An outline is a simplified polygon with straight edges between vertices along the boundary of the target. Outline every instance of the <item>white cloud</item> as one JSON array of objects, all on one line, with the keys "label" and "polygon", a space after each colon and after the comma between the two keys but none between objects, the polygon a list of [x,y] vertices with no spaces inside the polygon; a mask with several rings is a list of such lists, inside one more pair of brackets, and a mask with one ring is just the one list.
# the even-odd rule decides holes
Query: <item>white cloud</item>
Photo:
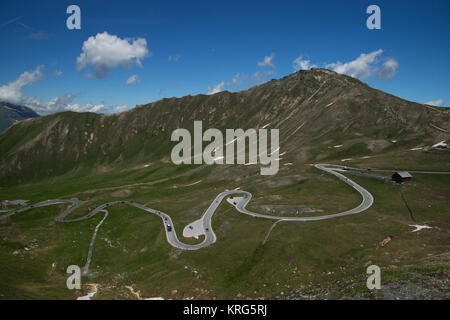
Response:
[{"label": "white cloud", "polygon": [[128,109],[128,106],[123,105],[121,106],[107,106],[103,104],[90,104],[80,105],[76,103],[72,105],[72,101],[74,100],[75,96],[70,94],[64,94],[66,95],[61,95],[54,98],[49,101],[47,101],[32,97],[24,97],[20,103],[21,104],[29,107],[41,115],[46,115],[58,112],[68,111],[81,112],[104,113],[106,114],[119,113]]},{"label": "white cloud", "polygon": [[129,109],[128,106],[124,105],[118,106],[107,106],[103,104],[94,105],[90,104],[81,105],[77,104],[66,105],[65,110],[67,110],[77,112],[84,112],[101,113],[110,114],[115,113],[119,113],[125,111]]},{"label": "white cloud", "polygon": [[232,88],[236,89],[237,88],[244,82],[244,80],[248,78],[248,75],[240,73],[238,73],[229,81],[223,81],[216,85],[212,87],[209,84],[207,89],[206,94],[211,95],[225,90],[225,87]]},{"label": "white cloud", "polygon": [[121,105],[123,106],[116,106],[113,113],[120,113],[125,111],[129,109],[129,107],[125,105]]},{"label": "white cloud", "polygon": [[258,62],[257,65],[260,67],[270,67],[274,68],[275,66],[272,61],[274,59],[275,55],[273,52],[270,56],[265,56],[263,61]]},{"label": "white cloud", "polygon": [[61,76],[63,72],[61,70],[57,70],[53,73],[57,76]]},{"label": "white cloud", "polygon": [[225,83],[223,80],[222,82],[213,87],[212,88],[209,84],[206,94],[208,95],[210,95],[223,91],[224,89]]},{"label": "white cloud", "polygon": [[68,104],[72,102],[75,96],[71,94],[64,94],[56,97],[48,101],[43,100],[33,97],[23,97],[19,104],[21,104],[31,108],[36,112],[41,115],[45,115],[57,112],[65,111]]},{"label": "white cloud", "polygon": [[314,64],[311,64],[311,61],[309,60],[304,59],[303,56],[300,56],[293,60],[292,68],[293,67],[295,71],[302,70],[308,70],[312,68],[317,68],[318,66]]},{"label": "white cloud", "polygon": [[0,87],[0,100],[2,100],[13,103],[20,103],[22,96],[22,88],[31,84],[43,78],[43,71],[42,73],[43,66],[37,66],[35,70],[30,72],[27,71],[23,73],[15,80],[7,84]]},{"label": "white cloud", "polygon": [[[357,78],[364,79],[374,75],[380,78],[385,79],[393,78],[396,74],[399,67],[398,61],[392,58],[387,58],[381,66],[379,57],[383,54],[383,50],[380,49],[369,53],[364,53],[354,60],[343,63],[339,61],[334,63],[323,64],[325,68],[333,70],[338,73],[345,74]],[[300,56],[293,60],[292,67],[296,70],[308,70],[312,68],[318,68],[319,66],[311,63],[311,61],[306,59],[302,56]]]},{"label": "white cloud", "polygon": [[[237,73],[236,75],[231,78],[231,81],[223,81],[212,88],[209,84],[206,94],[213,94],[224,90],[226,87],[235,89],[241,86],[246,79],[249,78],[249,75],[241,73]],[[255,83],[259,84],[265,81],[267,77],[275,73],[275,71],[270,69],[268,70],[263,70],[257,71],[251,75],[250,79],[250,83]],[[276,67],[273,61],[275,54],[273,53],[269,56],[265,56],[263,60],[256,64],[260,67],[269,67],[274,68]]]},{"label": "white cloud", "polygon": [[181,54],[178,53],[172,56],[171,54],[168,58],[168,61],[172,61],[176,62],[177,61],[181,58]]},{"label": "white cloud", "polygon": [[135,74],[131,76],[127,79],[127,80],[125,84],[128,86],[129,85],[134,85],[140,83],[141,81],[137,75]]},{"label": "white cloud", "polygon": [[392,58],[388,58],[383,64],[377,75],[381,78],[393,78],[396,74],[399,64],[396,60]]},{"label": "white cloud", "polygon": [[427,105],[435,106],[439,107],[444,106],[445,102],[445,100],[443,99],[440,99],[436,100],[430,101],[423,103]]},{"label": "white cloud", "polygon": [[99,112],[104,109],[105,109],[105,105],[103,104],[96,105],[88,104],[82,106],[78,104],[70,104],[65,107],[66,110],[68,110],[76,112]]},{"label": "white cloud", "polygon": [[275,73],[275,71],[273,70],[269,70],[265,71],[256,71],[252,76],[252,80],[258,84],[261,83],[265,82],[266,78],[271,75]]},{"label": "white cloud", "polygon": [[150,53],[147,47],[147,42],[145,38],[131,39],[121,39],[115,35],[111,35],[106,32],[102,33],[98,33],[95,37],[92,36],[82,44],[82,52],[77,59],[77,64],[78,70],[82,70],[89,65],[93,66],[95,78],[103,78],[113,69],[119,67],[126,67],[135,63],[136,64],[141,67],[141,59],[147,57]]},{"label": "white cloud", "polygon": [[375,71],[376,58],[384,52],[380,49],[367,54],[362,54],[356,59],[352,61],[345,63],[340,62],[332,63],[327,65],[328,68],[332,68],[335,72],[348,75],[353,77],[360,78],[364,79],[370,77]]},{"label": "white cloud", "polygon": [[[43,78],[43,66],[39,66],[33,71],[28,71],[23,73],[15,80],[7,84],[0,87],[0,100],[1,100],[29,107],[42,116],[57,112],[67,111],[86,112],[109,113],[117,113],[129,109],[126,105],[117,106],[106,106],[103,104],[94,105],[88,104],[81,106],[78,104],[72,104],[72,102],[75,98],[75,95],[67,94],[59,95],[48,101],[33,97],[22,96],[21,89],[25,86],[29,85]],[[57,74],[58,70],[54,73]]]},{"label": "white cloud", "polygon": [[238,73],[233,77],[232,77],[231,81],[226,83],[227,86],[235,86],[242,82],[243,81],[249,77],[245,74]]},{"label": "white cloud", "polygon": [[234,77],[232,78],[231,83],[234,84],[238,83],[240,78],[240,74],[239,73]]},{"label": "white cloud", "polygon": [[33,71],[27,71],[23,73],[14,81],[0,87],[0,100],[2,100],[29,107],[39,114],[44,115],[56,112],[63,111],[65,106],[73,100],[75,96],[70,94],[66,94],[58,96],[48,101],[39,99],[40,98],[22,96],[22,88],[31,84],[43,78],[43,74],[42,70],[45,66],[40,65]]}]

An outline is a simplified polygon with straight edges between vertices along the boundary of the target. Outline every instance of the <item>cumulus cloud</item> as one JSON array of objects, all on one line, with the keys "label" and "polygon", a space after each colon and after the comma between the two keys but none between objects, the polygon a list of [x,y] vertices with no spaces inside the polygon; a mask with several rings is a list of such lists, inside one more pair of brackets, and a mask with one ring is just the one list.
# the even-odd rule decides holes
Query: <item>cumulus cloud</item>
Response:
[{"label": "cumulus cloud", "polygon": [[122,39],[114,35],[111,35],[106,32],[98,33],[95,37],[91,36],[83,43],[82,52],[77,59],[77,64],[78,70],[83,70],[90,64],[93,68],[94,72],[93,76],[96,78],[103,78],[113,69],[119,67],[126,67],[135,64],[142,67],[141,60],[149,55],[150,53],[147,47],[147,42],[145,38],[131,39]]},{"label": "cumulus cloud", "polygon": [[[380,78],[385,79],[393,78],[396,74],[399,67],[398,61],[392,58],[385,59],[384,63],[380,65],[380,57],[383,53],[382,48],[373,52],[360,54],[356,59],[348,62],[340,62],[340,61],[332,63],[324,64],[324,67],[333,70],[338,73],[348,75],[356,78],[365,79],[375,75]],[[312,64],[310,60],[305,59],[302,55],[294,59],[292,66],[295,70],[306,70],[319,67],[315,64]]]},{"label": "cumulus cloud", "polygon": [[30,85],[43,78],[43,74],[42,70],[45,66],[40,65],[33,71],[27,71],[23,73],[15,80],[7,84],[0,87],[0,100],[22,105],[29,107],[39,114],[44,115],[55,112],[64,111],[64,107],[73,100],[75,96],[70,94],[66,94],[58,96],[48,101],[33,97],[22,96],[22,88]]},{"label": "cumulus cloud", "polygon": [[61,76],[63,72],[61,70],[57,70],[53,73],[57,76]]},{"label": "cumulus cloud", "polygon": [[65,110],[69,111],[80,112],[104,113],[107,114],[119,113],[129,109],[128,106],[124,105],[118,106],[107,106],[103,104],[94,105],[90,104],[81,105],[77,104],[70,104],[65,107]]},{"label": "cumulus cloud", "polygon": [[435,106],[439,107],[444,106],[445,102],[445,100],[443,99],[440,99],[436,100],[430,101],[423,103],[427,105]]},{"label": "cumulus cloud", "polygon": [[129,85],[134,85],[140,83],[141,81],[138,76],[139,75],[133,74],[135,75],[130,76],[127,80],[125,84],[128,86]]},{"label": "cumulus cloud", "polygon": [[170,55],[168,58],[168,61],[172,61],[174,62],[178,61],[181,57],[181,54],[178,53],[174,55]]},{"label": "cumulus cloud", "polygon": [[396,75],[399,64],[396,60],[392,58],[388,58],[383,64],[380,69],[377,75],[381,78],[392,78]]},{"label": "cumulus cloud", "polygon": [[1,100],[13,103],[20,103],[22,96],[22,88],[31,84],[43,78],[43,71],[42,73],[43,66],[37,66],[35,70],[31,72],[27,71],[23,73],[15,80],[7,84],[0,87],[0,100]]},{"label": "cumulus cloud", "polygon": [[65,95],[60,95],[48,101],[40,99],[33,97],[23,97],[19,104],[21,104],[31,108],[36,112],[41,115],[47,115],[52,113],[66,111],[67,106],[72,102],[75,96],[71,94],[63,94]]},{"label": "cumulus cloud", "polygon": [[103,104],[94,105],[90,104],[81,105],[77,104],[70,104],[65,107],[66,110],[77,112],[99,112],[104,109],[105,109],[105,105]]},{"label": "cumulus cloud", "polygon": [[113,113],[120,113],[128,110],[129,108],[128,106],[124,105],[120,106],[116,106]]},{"label": "cumulus cloud", "polygon": [[119,106],[108,106],[104,104],[89,104],[81,105],[76,103],[72,103],[76,96],[71,94],[65,94],[56,97],[48,101],[32,97],[24,97],[20,103],[28,107],[29,107],[41,115],[46,115],[58,112],[70,111],[79,112],[105,113],[106,114],[119,113],[129,109],[128,106],[123,105]]},{"label": "cumulus cloud", "polygon": [[326,65],[333,70],[338,73],[349,75],[349,76],[363,79],[371,76],[375,72],[375,68],[376,58],[384,52],[380,49],[367,54],[361,54],[358,58],[352,61],[344,63],[340,62],[333,63]]},{"label": "cumulus cloud", "polygon": [[126,105],[117,106],[105,106],[104,104],[94,105],[88,104],[81,106],[78,104],[72,104],[72,103],[76,96],[68,93],[67,94],[59,95],[50,100],[45,100],[34,97],[22,96],[22,88],[31,84],[43,78],[43,66],[39,66],[33,71],[27,71],[23,73],[15,80],[7,84],[0,87],[0,100],[26,106],[32,109],[40,115],[46,115],[57,112],[67,111],[86,112],[109,113],[117,113],[129,109]]},{"label": "cumulus cloud", "polygon": [[319,67],[315,64],[311,64],[311,61],[309,60],[304,59],[304,57],[302,56],[300,56],[293,60],[292,68],[293,67],[295,71],[302,70],[308,70],[312,68],[316,68]]},{"label": "cumulus cloud", "polygon": [[265,56],[263,61],[258,62],[257,65],[260,67],[270,67],[274,68],[275,66],[272,61],[274,59],[275,55],[273,52],[270,56]]},{"label": "cumulus cloud", "polygon": [[222,82],[212,87],[209,85],[208,84],[208,88],[206,92],[207,95],[211,95],[222,91],[224,90],[225,83],[223,80]]}]

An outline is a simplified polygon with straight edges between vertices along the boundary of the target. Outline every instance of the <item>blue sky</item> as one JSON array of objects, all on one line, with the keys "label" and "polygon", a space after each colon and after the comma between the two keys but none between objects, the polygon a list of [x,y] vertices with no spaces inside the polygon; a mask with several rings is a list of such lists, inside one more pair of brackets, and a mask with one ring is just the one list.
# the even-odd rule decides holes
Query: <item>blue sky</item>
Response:
[{"label": "blue sky", "polygon": [[[167,97],[216,92],[221,90],[238,91],[271,79],[285,76],[299,69],[313,66],[324,67],[355,76],[374,87],[409,100],[447,106],[450,101],[450,41],[450,2],[446,0],[412,1],[323,1],[202,1],[49,1],[8,1],[0,3],[0,36],[3,43],[0,53],[0,98],[29,105],[42,114],[65,110],[115,112]],[[81,30],[68,30],[66,26],[67,6],[77,4],[81,10]],[[367,6],[377,4],[381,10],[381,30],[369,30],[366,26]]]}]

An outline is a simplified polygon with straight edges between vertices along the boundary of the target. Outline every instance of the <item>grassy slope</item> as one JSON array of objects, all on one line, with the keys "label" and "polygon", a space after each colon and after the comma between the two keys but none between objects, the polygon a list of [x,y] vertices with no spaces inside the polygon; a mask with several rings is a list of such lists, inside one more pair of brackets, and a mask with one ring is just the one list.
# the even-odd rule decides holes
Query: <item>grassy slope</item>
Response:
[{"label": "grassy slope", "polygon": [[[199,218],[218,192],[239,187],[255,195],[249,209],[270,214],[282,206],[321,210],[307,215],[334,213],[354,207],[361,199],[353,189],[307,164],[322,162],[342,163],[343,158],[353,158],[349,165],[383,168],[450,171],[449,153],[442,151],[409,151],[416,146],[429,146],[449,136],[430,126],[430,121],[448,130],[448,112],[438,111],[372,90],[355,79],[316,71],[298,73],[236,94],[225,92],[215,95],[165,99],[116,116],[67,113],[53,115],[21,123],[0,136],[1,178],[0,199],[28,199],[35,202],[52,198],[77,196],[87,203],[73,215],[79,216],[98,205],[116,199],[133,200],[164,211],[171,215],[180,236],[184,225]],[[333,220],[305,223],[279,223],[273,230],[266,245],[261,244],[273,222],[241,215],[224,202],[212,220],[219,240],[213,246],[194,252],[176,250],[168,245],[160,221],[155,217],[125,206],[117,206],[110,209],[111,214],[99,231],[92,264],[93,277],[83,281],[102,284],[97,298],[135,298],[124,286],[131,285],[145,297],[160,296],[167,298],[234,298],[238,293],[252,297],[272,297],[300,288],[321,288],[345,279],[356,281],[354,290],[344,294],[351,295],[365,289],[365,266],[369,263],[379,264],[387,273],[387,279],[401,278],[411,265],[430,270],[442,267],[448,274],[448,265],[438,257],[431,265],[423,261],[448,253],[449,211],[449,176],[415,175],[414,182],[401,186],[360,177],[351,177],[375,195],[375,205],[363,214]],[[91,235],[101,216],[81,223],[57,224],[53,219],[64,207],[38,208],[13,218],[0,226],[0,273],[0,297],[29,298],[71,298],[81,294],[65,289],[65,268],[71,264],[84,264]],[[205,127],[228,128],[260,127],[271,122],[270,127],[280,127],[282,160],[279,174],[273,177],[261,177],[256,166],[172,166],[167,161],[172,146],[167,135],[176,127],[191,128],[193,119],[203,119]],[[433,229],[412,233],[410,214],[400,196],[401,188],[417,223],[429,223]],[[379,242],[391,235],[394,239],[385,247],[377,248]],[[38,247],[26,252],[22,249],[37,241]],[[184,186],[202,180],[197,185]]]},{"label": "grassy slope", "polygon": [[[351,177],[375,195],[375,206],[360,215],[325,221],[305,223],[279,223],[273,230],[266,245],[261,244],[273,221],[251,218],[236,212],[227,204],[222,204],[213,219],[213,225],[218,237],[217,243],[210,247],[194,252],[176,250],[167,244],[161,223],[157,218],[129,207],[119,206],[111,208],[109,217],[99,231],[92,264],[93,277],[83,281],[101,283],[101,291],[95,298],[134,298],[124,286],[131,285],[145,297],[160,296],[167,298],[233,298],[240,294],[251,297],[271,297],[303,287],[324,286],[339,279],[362,279],[352,294],[364,289],[365,264],[372,262],[387,270],[387,279],[396,279],[403,276],[402,269],[419,263],[425,258],[448,252],[449,208],[449,192],[450,176],[417,175],[414,182],[401,186],[360,177]],[[147,168],[116,175],[105,174],[74,181],[67,179],[55,179],[50,183],[23,186],[1,191],[8,198],[28,198],[35,201],[72,194],[88,201],[84,208],[73,215],[85,213],[86,209],[113,199],[130,199],[164,211],[170,214],[180,235],[183,227],[200,216],[219,191],[239,187],[250,191],[255,195],[254,203],[272,204],[287,203],[323,209],[325,213],[351,208],[361,200],[356,192],[329,176],[308,166],[284,167],[275,179],[262,179],[254,169],[246,168],[246,178],[237,178],[238,174],[231,171],[218,181],[214,172],[223,172],[222,168],[206,167],[181,177],[153,185],[149,184],[102,190],[98,188],[136,182],[147,182],[178,171],[182,174],[193,167],[175,167],[156,164],[157,169]],[[72,298],[76,293],[65,289],[65,268],[71,264],[84,265],[88,246],[93,230],[101,216],[85,222],[58,225],[53,219],[64,207],[49,207],[36,209],[10,219],[6,224],[0,226],[0,250],[3,279],[0,294],[16,298]],[[400,196],[401,188],[418,223],[429,224],[434,228],[411,234],[413,222]],[[34,239],[38,241],[39,247],[23,254],[23,248]],[[385,247],[377,248],[379,242],[391,235],[394,239]],[[200,180],[202,183],[187,187],[183,186]],[[12,255],[18,249],[22,254]]]}]

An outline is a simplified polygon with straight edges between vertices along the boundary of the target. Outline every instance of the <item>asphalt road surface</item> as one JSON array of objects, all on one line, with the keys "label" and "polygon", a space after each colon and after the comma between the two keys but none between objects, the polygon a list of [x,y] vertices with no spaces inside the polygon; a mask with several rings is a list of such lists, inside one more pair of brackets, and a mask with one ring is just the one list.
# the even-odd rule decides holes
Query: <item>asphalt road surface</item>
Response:
[{"label": "asphalt road surface", "polygon": [[400,171],[406,171],[410,173],[429,174],[448,175],[450,175],[450,171],[427,171],[413,170],[409,170],[389,169],[385,169],[365,168],[358,168],[346,166],[345,167],[351,170],[358,171],[363,171],[368,172],[366,171],[381,172],[387,172],[392,173]]},{"label": "asphalt road surface", "polygon": [[150,208],[138,203],[130,201],[114,201],[106,203],[96,208],[85,216],[71,219],[67,218],[71,213],[83,205],[83,202],[76,198],[68,199],[57,199],[45,201],[14,210],[4,215],[0,216],[0,220],[10,217],[17,214],[34,208],[58,204],[71,204],[73,205],[57,217],[56,221],[63,223],[70,223],[89,219],[101,212],[105,214],[101,222],[97,225],[93,235],[89,250],[88,257],[83,273],[87,273],[91,259],[95,239],[98,229],[108,214],[107,209],[112,206],[120,204],[127,204],[160,217],[165,230],[168,243],[174,247],[184,250],[197,250],[208,246],[216,242],[216,236],[212,228],[211,222],[212,218],[218,207],[225,198],[232,196],[241,195],[234,200],[229,202],[240,212],[247,215],[258,218],[286,221],[297,221],[304,222],[331,219],[344,216],[356,214],[366,210],[373,204],[374,198],[367,190],[342,174],[338,172],[347,166],[324,164],[315,164],[316,168],[338,177],[342,181],[352,187],[360,193],[362,197],[362,202],[355,208],[342,212],[328,215],[308,217],[289,217],[261,214],[250,211],[245,208],[250,201],[252,196],[249,192],[241,190],[227,190],[218,194],[203,214],[201,218],[203,226],[204,241],[198,244],[185,244],[179,240],[171,217],[167,214],[161,211]]}]

